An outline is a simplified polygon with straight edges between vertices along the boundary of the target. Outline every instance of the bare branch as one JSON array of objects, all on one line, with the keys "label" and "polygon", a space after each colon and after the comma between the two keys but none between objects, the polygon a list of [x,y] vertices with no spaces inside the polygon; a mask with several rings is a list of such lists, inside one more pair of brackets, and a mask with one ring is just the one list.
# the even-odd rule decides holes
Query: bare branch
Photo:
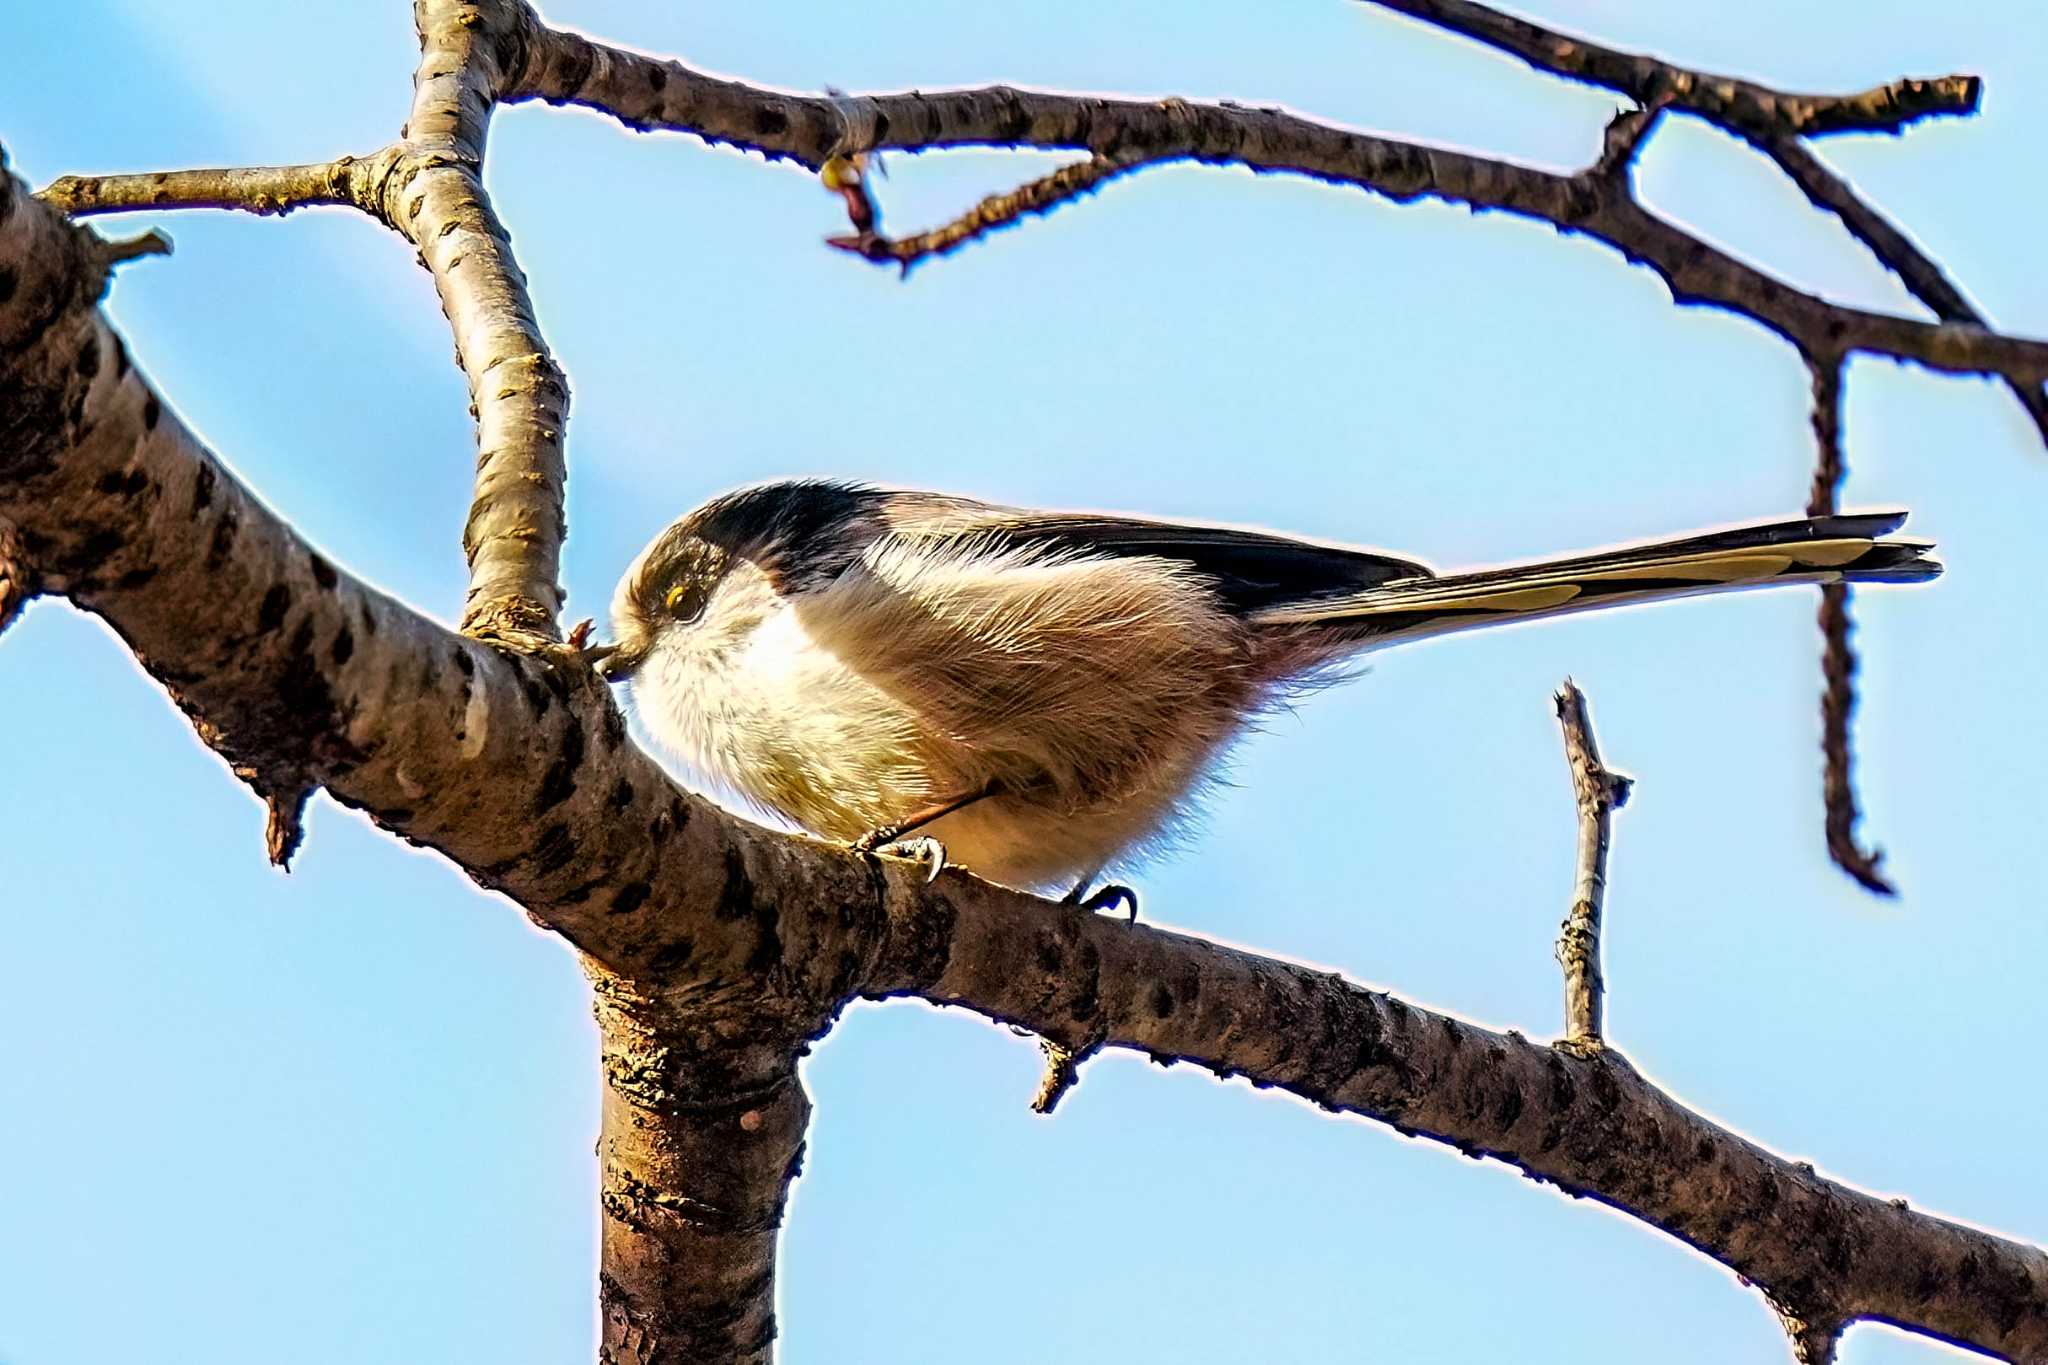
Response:
[{"label": "bare branch", "polygon": [[[1974,308],[1934,261],[1925,255],[1902,231],[1857,195],[1846,180],[1831,170],[1805,144],[1791,138],[1769,138],[1755,143],[1786,173],[1814,205],[1834,214],[1880,263],[1895,273],[1915,297],[1946,321],[1989,326],[1982,314]],[[2008,379],[2007,383],[2048,445],[2048,394],[2041,386]]]},{"label": "bare branch", "polygon": [[1324,1108],[1357,1114],[1512,1165],[1532,1177],[1621,1209],[1715,1258],[1778,1299],[1838,1304],[1845,1317],[1875,1317],[2021,1360],[2048,1355],[2048,1252],[1927,1215],[1822,1177],[1692,1113],[1640,1075],[1614,1050],[1575,1052],[1488,1030],[1308,968],[1152,928],[1088,915],[949,874],[927,891],[907,872],[889,876],[886,938],[861,984],[869,995],[907,994],[966,1008],[1034,1032],[1100,1028],[1105,1046],[1131,1048],[1163,1064],[1181,1061],[1290,1092]]},{"label": "bare branch", "polygon": [[443,852],[483,885],[508,893],[633,991],[600,1007],[618,1071],[609,1079],[608,1158],[607,1262],[607,1328],[619,1341],[690,1340],[675,1322],[724,1322],[728,1342],[757,1342],[767,1288],[760,1272],[802,1134],[800,1095],[777,1078],[846,998],[906,993],[960,1005],[1053,1039],[1092,1039],[1233,1074],[1490,1155],[1626,1210],[1704,1250],[1786,1302],[1822,1302],[2019,1357],[2048,1353],[2048,1253],[1866,1196],[1782,1160],[1682,1108],[1608,1051],[1586,1058],[1481,1029],[1302,967],[1063,907],[951,872],[926,886],[922,870],[759,829],[680,792],[627,738],[617,710],[575,649],[506,654],[457,637],[331,567],[210,458],[146,387],[95,307],[98,282],[73,228],[0,184],[0,262],[18,281],[0,316],[0,469],[0,513],[53,591],[107,619],[213,746],[239,765],[302,774],[398,834]]},{"label": "bare branch", "polygon": [[1555,949],[1565,976],[1566,1045],[1583,1049],[1603,1047],[1604,980],[1600,960],[1600,939],[1606,889],[1606,869],[1613,811],[1626,803],[1633,781],[1608,770],[1600,759],[1584,694],[1569,678],[1554,697],[1578,812],[1578,836],[1574,901]]},{"label": "bare branch", "polygon": [[[1149,102],[1026,90],[1003,86],[843,97],[797,95],[714,78],[678,63],[606,46],[579,35],[540,27],[529,38],[526,64],[504,98],[536,98],[597,108],[635,129],[666,128],[796,161],[814,170],[846,151],[988,146],[1083,150],[1136,164],[1185,160],[1299,174],[1370,191],[1401,202],[1433,197],[1532,218],[1607,244],[1662,277],[1678,302],[1716,306],[1752,319],[1808,352],[1868,351],[1953,372],[1998,374],[2025,385],[2048,381],[2048,343],[2011,337],[1967,324],[1933,324],[1835,305],[1776,280],[1654,215],[1593,171],[1567,176],[1445,149],[1372,136],[1279,110],[1172,100]],[[848,145],[863,134],[871,146]]]},{"label": "bare branch", "polygon": [[[1880,896],[1896,896],[1896,887],[1881,873],[1882,851],[1861,847],[1855,831],[1861,815],[1855,782],[1851,724],[1856,704],[1854,679],[1858,664],[1851,640],[1848,586],[1834,582],[1822,586],[1818,622],[1823,639],[1823,730],[1825,823],[1827,845],[1832,860],[1864,888]],[[1842,376],[1839,362],[1816,356],[1808,360],[1813,386],[1812,426],[1817,448],[1816,467],[1807,507],[1809,516],[1826,515],[1836,511],[1840,484],[1845,474],[1840,426]]]},{"label": "bare branch", "polygon": [[1138,164],[1099,156],[1062,168],[1011,191],[986,197],[970,211],[937,229],[895,240],[872,230],[861,230],[857,222],[855,234],[827,238],[827,244],[879,264],[896,263],[906,275],[911,267],[926,257],[947,254],[998,229],[1015,225],[1027,216],[1047,214],[1061,205],[1095,191],[1110,180],[1136,169]]},{"label": "bare branch", "polygon": [[807,1034],[823,1032],[828,1017],[814,1016],[793,1027],[786,1016],[748,993],[651,992],[599,968],[590,972],[603,1042],[604,1089],[600,1154],[602,1237],[600,1361],[607,1365],[710,1361],[765,1365],[773,1358],[776,1248],[790,1187],[801,1169],[810,1105],[795,1070]]},{"label": "bare branch", "polygon": [[[1612,89],[1645,106],[1680,107],[1745,139],[1772,158],[1816,206],[1834,214],[1919,299],[1945,321],[1990,326],[1926,255],[1806,147],[1801,137],[1847,131],[1900,131],[1923,116],[1975,114],[1981,97],[1981,80],[1954,75],[1927,81],[1902,80],[1850,97],[1789,95],[1751,83],[1695,72],[1646,56],[1609,49],[1467,0],[1366,0],[1490,45],[1548,73]],[[2048,398],[2040,383],[2007,380],[2048,444]]]},{"label": "bare branch", "polygon": [[51,183],[37,196],[59,211],[75,218],[126,211],[200,208],[241,210],[261,215],[283,215],[308,206],[358,206],[363,172],[372,160],[345,156],[329,162],[276,167],[189,170],[100,176],[64,176]]},{"label": "bare branch", "polygon": [[1900,132],[1919,118],[1974,114],[1983,86],[1978,77],[1954,75],[1930,79],[1902,79],[1853,95],[1795,94],[1732,77],[1704,73],[1564,34],[1468,0],[1368,0],[1380,6],[1470,38],[1517,57],[1535,69],[1623,93],[1643,106],[1662,101],[1724,126],[1760,136],[1787,135],[1819,136],[1847,132]]},{"label": "bare branch", "polygon": [[567,380],[541,336],[524,279],[482,184],[480,171],[490,113],[508,84],[525,29],[538,22],[523,2],[475,6],[460,0],[420,0],[414,11],[423,49],[405,138],[416,153],[384,181],[381,198],[385,218],[418,246],[450,321],[477,419],[480,459],[463,541],[471,572],[462,625],[465,633],[520,642],[556,641],[563,594],[558,581],[561,546],[566,537],[564,437],[569,399]]}]

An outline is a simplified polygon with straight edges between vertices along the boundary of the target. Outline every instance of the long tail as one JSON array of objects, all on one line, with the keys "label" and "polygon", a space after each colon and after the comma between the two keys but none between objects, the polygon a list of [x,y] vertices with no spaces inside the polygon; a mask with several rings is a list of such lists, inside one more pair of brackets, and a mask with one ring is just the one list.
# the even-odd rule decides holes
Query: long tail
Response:
[{"label": "long tail", "polygon": [[1252,621],[1267,627],[1333,627],[1342,639],[1369,645],[1566,613],[1697,594],[1797,583],[1916,583],[1938,577],[1943,566],[1929,555],[1933,543],[1909,538],[1883,539],[1906,521],[1906,512],[1830,516],[1735,527],[1674,540],[1470,573],[1400,579],[1348,596],[1285,603],[1257,612]]}]

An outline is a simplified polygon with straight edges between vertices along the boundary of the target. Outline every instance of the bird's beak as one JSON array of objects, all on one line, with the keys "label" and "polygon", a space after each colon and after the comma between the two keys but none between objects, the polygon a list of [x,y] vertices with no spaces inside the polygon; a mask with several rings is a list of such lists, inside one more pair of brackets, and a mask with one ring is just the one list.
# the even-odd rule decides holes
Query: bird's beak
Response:
[{"label": "bird's beak", "polygon": [[584,651],[584,658],[605,682],[615,684],[628,679],[644,659],[644,652],[629,650],[621,644],[592,646]]}]

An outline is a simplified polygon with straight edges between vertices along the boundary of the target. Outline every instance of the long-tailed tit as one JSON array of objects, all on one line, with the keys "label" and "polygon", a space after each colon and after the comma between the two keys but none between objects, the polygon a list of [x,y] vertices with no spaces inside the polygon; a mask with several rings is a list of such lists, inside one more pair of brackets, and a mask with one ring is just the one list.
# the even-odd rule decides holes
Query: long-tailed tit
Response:
[{"label": "long-tailed tit", "polygon": [[1107,866],[1155,844],[1192,805],[1223,752],[1258,717],[1367,649],[1439,633],[1692,594],[1792,583],[1928,581],[1942,570],[1923,540],[1886,539],[1906,514],[1840,515],[1734,527],[1667,541],[1445,576],[1411,559],[1247,529],[993,505],[957,496],[785,480],[708,501],[658,534],[622,578],[612,610],[617,641],[599,667],[613,680],[631,677],[636,708],[655,737],[717,783],[821,836],[872,847],[921,829],[974,873],[1021,888],[1073,884],[1072,900]]}]

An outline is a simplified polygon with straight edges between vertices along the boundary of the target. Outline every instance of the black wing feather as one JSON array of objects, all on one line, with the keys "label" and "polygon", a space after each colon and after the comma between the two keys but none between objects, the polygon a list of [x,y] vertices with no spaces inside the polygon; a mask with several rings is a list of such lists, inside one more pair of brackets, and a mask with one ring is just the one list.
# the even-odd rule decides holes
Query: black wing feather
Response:
[{"label": "black wing feather", "polygon": [[1098,557],[1145,557],[1179,561],[1212,580],[1221,599],[1244,613],[1315,598],[1353,594],[1398,580],[1431,577],[1432,570],[1420,562],[1374,551],[1316,543],[1273,533],[1219,525],[1169,522],[1089,512],[1057,512],[997,506],[958,498],[900,493],[893,496],[888,520],[900,533],[979,536],[1010,544],[1046,546]]}]

